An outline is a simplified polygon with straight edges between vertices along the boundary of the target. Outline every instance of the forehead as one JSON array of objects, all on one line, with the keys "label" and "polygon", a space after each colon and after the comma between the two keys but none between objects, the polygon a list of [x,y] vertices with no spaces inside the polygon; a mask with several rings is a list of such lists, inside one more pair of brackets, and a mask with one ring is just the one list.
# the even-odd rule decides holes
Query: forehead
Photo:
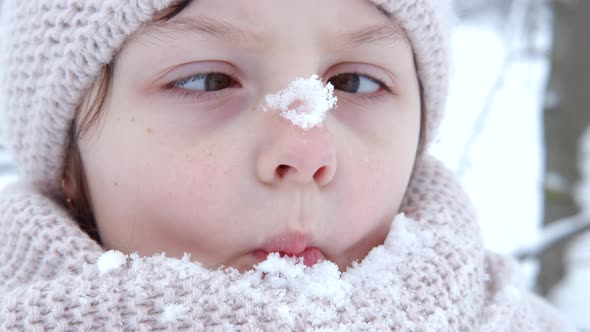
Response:
[{"label": "forehead", "polygon": [[[224,40],[234,44],[249,44],[261,46],[276,38],[294,38],[321,39],[321,43],[337,47],[351,47],[373,43],[397,43],[401,40],[407,42],[406,34],[400,26],[390,18],[386,12],[367,0],[301,0],[297,1],[275,0],[234,0],[230,1],[208,0],[194,1],[178,15],[169,20],[162,20],[151,23],[142,33],[149,35],[153,34],[171,36],[187,32],[195,32],[205,36]],[[293,44],[295,40],[287,40]]]}]

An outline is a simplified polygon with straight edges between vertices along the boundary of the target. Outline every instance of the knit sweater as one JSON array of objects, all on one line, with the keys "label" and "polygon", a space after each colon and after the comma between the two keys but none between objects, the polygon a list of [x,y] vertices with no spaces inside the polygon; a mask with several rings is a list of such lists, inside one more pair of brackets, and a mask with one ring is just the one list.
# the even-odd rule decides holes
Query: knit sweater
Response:
[{"label": "knit sweater", "polygon": [[[507,258],[486,252],[468,199],[451,174],[433,158],[425,158],[419,162],[407,191],[400,213],[394,220],[384,244],[373,249],[365,259],[341,273],[331,262],[322,262],[310,267],[273,255],[250,271],[241,273],[232,269],[207,270],[186,256],[182,259],[169,258],[162,254],[148,257],[107,253],[83,232],[60,205],[25,184],[12,185],[0,195],[0,331],[48,331],[236,330],[243,331],[335,330],[352,331],[373,330],[420,331],[568,331],[573,330],[549,304],[520,288],[514,263]],[[109,255],[120,258],[118,265],[107,259]]]}]

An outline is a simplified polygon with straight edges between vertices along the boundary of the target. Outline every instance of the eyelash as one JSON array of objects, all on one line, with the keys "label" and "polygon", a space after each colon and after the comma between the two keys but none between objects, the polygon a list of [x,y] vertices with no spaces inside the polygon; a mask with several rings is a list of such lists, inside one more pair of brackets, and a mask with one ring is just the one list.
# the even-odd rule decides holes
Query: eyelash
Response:
[{"label": "eyelash", "polygon": [[[220,72],[208,72],[204,73],[199,73],[173,81],[167,84],[161,91],[173,97],[188,98],[198,102],[205,102],[219,97],[227,93],[227,90],[234,88],[233,86],[228,88],[214,91],[197,91],[185,89],[178,87],[177,84],[184,81],[190,80],[200,75],[205,75],[217,73],[229,76],[232,80],[232,85],[235,84],[239,85],[239,82],[234,79],[233,75]],[[378,91],[374,93],[354,93],[338,90],[342,93],[354,96],[364,101],[379,101],[386,96],[382,91]],[[379,85],[381,90],[384,90],[388,93],[393,93],[393,89],[378,79],[369,75],[357,72],[350,72],[338,74],[352,74],[361,76],[373,81]],[[338,75],[335,75],[329,78],[331,79]]]},{"label": "eyelash", "polygon": [[180,82],[192,80],[193,79],[200,75],[221,74],[229,76],[232,80],[232,85],[237,82],[233,78],[234,75],[221,72],[206,72],[202,73],[197,73],[168,83],[162,88],[161,93],[165,94],[169,96],[181,98],[186,99],[190,99],[195,102],[204,102],[220,97],[220,95],[226,94],[229,88],[224,89],[215,91],[194,91],[186,89],[181,88],[177,86]]}]

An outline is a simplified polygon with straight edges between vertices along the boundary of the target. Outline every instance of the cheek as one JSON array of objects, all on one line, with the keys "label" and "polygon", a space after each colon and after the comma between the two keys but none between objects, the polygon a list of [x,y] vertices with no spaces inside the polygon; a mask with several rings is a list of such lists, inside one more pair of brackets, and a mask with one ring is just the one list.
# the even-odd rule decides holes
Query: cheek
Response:
[{"label": "cheek", "polygon": [[[211,144],[187,144],[186,140],[170,140],[154,131],[149,134],[126,130],[125,136],[116,131],[105,131],[87,155],[87,175],[98,226],[107,247],[128,248],[147,254],[164,249],[170,254],[174,254],[175,249],[181,254],[190,244],[195,252],[215,252],[209,248],[231,236],[224,232],[235,219],[228,217],[231,210],[223,206],[231,194],[238,175],[228,165],[234,165],[240,156],[231,151],[227,153],[219,146]],[[201,247],[195,249],[195,243]]]},{"label": "cheek", "polygon": [[352,170],[352,179],[356,179],[354,187],[356,189],[352,192],[353,198],[347,200],[353,202],[354,207],[351,210],[356,216],[358,220],[370,220],[381,221],[384,217],[388,218],[393,217],[398,210],[407,186],[413,163],[412,157],[396,159],[391,158],[385,159],[381,156],[377,156],[374,158],[368,157],[356,164]]},{"label": "cheek", "polygon": [[419,134],[419,112],[414,113],[408,113],[408,117],[397,116],[393,121],[391,117],[382,119],[381,126],[373,125],[371,131],[362,135],[348,136],[347,140],[339,142],[340,146],[340,158],[338,171],[342,182],[339,190],[345,194],[342,198],[342,204],[346,209],[345,219],[348,226],[340,228],[337,238],[347,239],[349,243],[379,243],[385,236],[391,222],[398,211],[406,191],[414,165]]},{"label": "cheek", "polygon": [[227,203],[227,198],[235,191],[234,186],[237,181],[235,171],[227,165],[235,164],[234,156],[215,151],[215,147],[200,147],[181,154],[173,155],[160,167],[171,170],[170,175],[167,179],[152,178],[151,182],[160,187],[166,188],[167,193],[159,197],[155,196],[154,200],[162,200],[168,203],[168,207],[162,217],[166,217],[181,222],[193,223],[199,221],[199,227],[215,228],[223,225],[221,221],[227,220],[226,215],[228,208],[224,208]]}]

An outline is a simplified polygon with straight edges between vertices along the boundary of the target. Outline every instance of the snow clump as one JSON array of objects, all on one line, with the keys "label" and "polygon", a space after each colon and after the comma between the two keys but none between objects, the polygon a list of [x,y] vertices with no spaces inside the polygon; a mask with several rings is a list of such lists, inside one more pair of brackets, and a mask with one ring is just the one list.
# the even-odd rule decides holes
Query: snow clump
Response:
[{"label": "snow clump", "polygon": [[102,275],[116,269],[120,268],[124,264],[125,264],[127,260],[127,256],[119,251],[113,250],[109,250],[103,254],[99,257],[96,263],[100,275]]},{"label": "snow clump", "polygon": [[324,85],[317,74],[313,74],[309,79],[298,78],[294,81],[285,89],[274,94],[265,96],[265,100],[268,107],[263,109],[267,112],[268,108],[281,110],[281,116],[287,119],[294,125],[306,130],[322,125],[327,112],[336,106],[337,98],[334,94],[334,86],[329,82]]}]

